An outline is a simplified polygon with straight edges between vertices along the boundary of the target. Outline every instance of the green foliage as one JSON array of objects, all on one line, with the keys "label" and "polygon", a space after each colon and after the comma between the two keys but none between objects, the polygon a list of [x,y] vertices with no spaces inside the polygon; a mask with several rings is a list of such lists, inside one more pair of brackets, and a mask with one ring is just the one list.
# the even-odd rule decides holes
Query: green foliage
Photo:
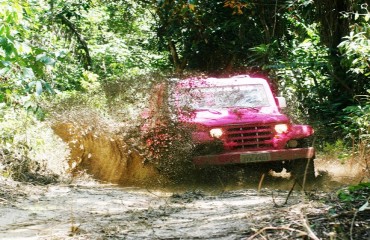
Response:
[{"label": "green foliage", "polygon": [[0,175],[12,178],[19,181],[27,181],[45,184],[56,181],[57,175],[64,175],[66,168],[66,159],[69,154],[65,144],[53,134],[52,130],[45,124],[41,124],[33,114],[29,114],[21,109],[16,110],[2,107],[0,109]]},{"label": "green foliage", "polygon": [[[289,105],[288,113],[298,122],[307,122],[307,120],[321,124],[328,124],[330,118],[326,117],[336,111],[336,104],[330,101],[332,79],[330,75],[331,66],[328,60],[329,56],[329,49],[322,44],[317,22],[308,17],[304,18],[303,15],[312,10],[313,6],[312,2],[306,2],[302,3],[292,3],[289,7],[290,11],[285,11],[281,17],[281,21],[284,21],[285,30],[282,38],[266,44],[261,44],[249,49],[253,52],[249,58],[250,64],[255,65],[262,65],[264,70],[270,74],[271,78],[275,80],[280,92],[287,98]],[[320,134],[322,129],[315,131]]]},{"label": "green foliage", "polygon": [[340,50],[343,57],[342,64],[351,72],[358,75],[370,76],[370,24],[370,14],[367,4],[362,4],[359,11],[351,14],[347,12],[347,17],[352,17],[353,14],[355,23],[352,25],[351,30],[349,35],[344,37],[344,39],[338,46]]},{"label": "green foliage", "polygon": [[[288,112],[296,121],[303,122],[310,121],[316,129],[316,137],[335,144],[337,137],[343,137],[350,132],[359,132],[360,128],[365,128],[368,119],[365,117],[367,109],[366,105],[362,104],[354,107],[353,97],[364,94],[369,85],[368,77],[365,76],[369,70],[369,16],[366,4],[360,4],[354,3],[352,7],[360,12],[342,12],[342,18],[348,18],[349,27],[351,31],[349,36],[344,36],[342,43],[335,49],[326,47],[327,37],[323,32],[320,20],[314,15],[318,8],[312,1],[290,3],[289,10],[281,15],[281,21],[284,21],[284,32],[282,37],[266,44],[260,44],[250,49],[252,53],[249,59],[251,64],[262,64],[264,70],[269,72],[273,79],[277,79],[280,92],[288,99],[289,105]],[[321,146],[325,148],[327,143],[323,142]],[[362,121],[361,127],[356,122]],[[341,119],[346,119],[345,124]],[[348,124],[350,119],[352,123]]]},{"label": "green foliage", "polygon": [[346,202],[361,201],[363,202],[368,200],[370,192],[370,182],[364,182],[366,183],[361,183],[357,185],[353,185],[348,187],[344,189],[339,190],[337,194],[339,199],[342,201]]},{"label": "green foliage", "polygon": [[0,101],[13,106],[21,106],[37,112],[39,108],[40,97],[42,93],[54,94],[63,91],[89,91],[93,88],[90,81],[86,77],[86,71],[99,75],[95,84],[120,79],[122,75],[133,76],[147,73],[167,66],[167,61],[156,49],[150,39],[154,39],[154,34],[150,29],[150,25],[154,20],[150,18],[150,7],[130,1],[112,3],[73,0],[69,1],[60,0],[47,2],[43,2],[13,1],[0,1],[1,8],[7,11],[0,11]]},{"label": "green foliage", "polygon": [[[368,157],[370,153],[370,95],[365,95],[360,97],[358,105],[350,106],[344,109],[345,114],[343,118],[342,122],[340,126],[346,134],[346,137],[350,139],[357,144],[357,148],[353,150],[364,163],[368,166]],[[370,93],[370,90],[367,91]]]},{"label": "green foliage", "polygon": [[42,92],[46,91],[50,93],[53,91],[49,81],[49,75],[55,63],[56,56],[46,51],[35,43],[31,37],[33,32],[38,26],[33,24],[37,10],[26,1],[15,1],[0,1],[0,8],[6,10],[0,12],[0,19],[1,23],[0,28],[0,101],[11,105],[20,105],[30,107],[34,105],[32,96],[39,97]]},{"label": "green foliage", "polygon": [[[362,96],[362,102],[358,105],[348,107],[343,110],[346,114],[344,117],[344,123],[341,127],[352,137],[357,137],[360,139],[370,139],[370,124],[369,126],[370,120],[370,95]],[[370,90],[367,91],[370,93]]]},{"label": "green foliage", "polygon": [[333,143],[333,144],[329,142],[324,142],[323,144],[322,151],[325,157],[326,158],[330,160],[338,160],[343,163],[350,157],[350,149],[343,140],[339,139]]},{"label": "green foliage", "polygon": [[[244,14],[234,14],[234,7],[229,5],[225,6],[225,1],[183,1],[158,1],[155,9],[159,20],[155,26],[157,34],[160,40],[158,43],[160,48],[169,52],[174,67],[178,70],[188,69],[220,73],[231,70],[234,64],[239,67],[243,65],[248,54],[247,49],[252,46],[256,42],[260,42],[262,37],[261,27],[256,19],[257,15],[255,11],[251,11],[251,5],[247,4],[242,9]],[[236,6],[237,13],[239,10]]]}]

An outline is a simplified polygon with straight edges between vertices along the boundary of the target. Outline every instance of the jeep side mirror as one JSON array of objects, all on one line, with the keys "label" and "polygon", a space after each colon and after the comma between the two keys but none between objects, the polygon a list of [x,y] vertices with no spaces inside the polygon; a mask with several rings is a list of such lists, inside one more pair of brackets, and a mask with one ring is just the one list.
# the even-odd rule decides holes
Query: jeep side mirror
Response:
[{"label": "jeep side mirror", "polygon": [[276,100],[279,108],[286,108],[286,99],[283,97],[276,97]]}]

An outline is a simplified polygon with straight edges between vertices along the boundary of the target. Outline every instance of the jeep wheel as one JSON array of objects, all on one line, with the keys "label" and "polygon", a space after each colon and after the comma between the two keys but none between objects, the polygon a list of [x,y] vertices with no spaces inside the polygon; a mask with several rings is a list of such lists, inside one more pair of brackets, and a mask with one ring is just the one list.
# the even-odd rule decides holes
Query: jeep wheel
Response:
[{"label": "jeep wheel", "polygon": [[[296,180],[300,183],[302,184],[305,182],[302,180],[306,179],[306,182],[315,179],[314,159],[296,159],[298,160],[291,161],[290,165],[291,173]],[[305,176],[306,173],[306,178],[304,178]],[[307,166],[307,170],[306,172],[306,168]]]}]

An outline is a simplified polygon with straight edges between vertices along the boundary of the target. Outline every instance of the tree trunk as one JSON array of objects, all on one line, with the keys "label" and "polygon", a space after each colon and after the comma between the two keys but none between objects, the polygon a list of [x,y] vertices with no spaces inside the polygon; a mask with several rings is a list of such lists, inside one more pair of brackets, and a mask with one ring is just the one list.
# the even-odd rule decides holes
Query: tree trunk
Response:
[{"label": "tree trunk", "polygon": [[172,40],[169,40],[168,43],[169,47],[173,62],[175,68],[175,72],[180,75],[182,74],[184,69],[185,69],[187,63],[187,59],[185,58],[184,57],[181,61],[179,58],[175,44]]},{"label": "tree trunk", "polygon": [[86,61],[84,64],[84,68],[87,70],[91,69],[92,65],[92,59],[90,55],[88,45],[84,38],[83,37],[78,31],[76,26],[63,15],[62,14],[58,14],[57,17],[58,18],[60,19],[62,24],[68,27],[71,32],[76,36],[78,42],[85,53],[85,57]]},{"label": "tree trunk", "polygon": [[343,96],[343,92],[347,98],[352,98],[354,94],[352,89],[352,83],[348,81],[347,71],[341,65],[341,57],[339,51],[338,46],[342,41],[344,36],[347,36],[349,33],[349,20],[341,15],[344,12],[349,12],[351,8],[351,2],[348,0],[316,0],[315,3],[317,11],[317,18],[320,22],[321,26],[321,38],[323,43],[329,48],[330,52],[330,60],[333,67],[332,77],[333,79],[333,89],[337,89],[338,92],[333,93],[333,96]]}]

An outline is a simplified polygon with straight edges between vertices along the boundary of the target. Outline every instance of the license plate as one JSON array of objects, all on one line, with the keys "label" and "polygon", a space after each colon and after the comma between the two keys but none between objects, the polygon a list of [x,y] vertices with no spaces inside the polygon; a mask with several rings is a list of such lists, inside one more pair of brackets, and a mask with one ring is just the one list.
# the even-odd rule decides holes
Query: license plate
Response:
[{"label": "license plate", "polygon": [[243,163],[260,162],[268,161],[272,159],[271,158],[270,153],[248,153],[244,154],[241,154],[240,157],[240,162]]}]

